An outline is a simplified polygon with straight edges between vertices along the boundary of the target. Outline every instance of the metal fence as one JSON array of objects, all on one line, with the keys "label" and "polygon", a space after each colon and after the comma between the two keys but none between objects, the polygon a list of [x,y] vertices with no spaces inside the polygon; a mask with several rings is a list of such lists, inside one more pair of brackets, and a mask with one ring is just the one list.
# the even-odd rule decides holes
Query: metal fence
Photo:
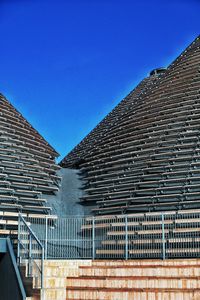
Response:
[{"label": "metal fence", "polygon": [[104,217],[77,217],[55,218],[49,217],[37,219],[26,219],[30,224],[33,231],[34,231],[44,247],[46,259],[76,259],[80,258],[89,259],[115,259],[157,258],[200,257],[200,214],[196,212],[195,213],[187,212],[186,213],[144,214],[127,215]]},{"label": "metal fence", "polygon": [[23,267],[25,262],[26,264],[26,276],[31,277],[34,275],[34,288],[41,288],[40,299],[43,299],[43,288],[44,284],[43,280],[44,280],[43,276],[44,268],[44,248],[42,244],[36,235],[30,227],[30,224],[20,215],[19,214],[18,227],[18,244],[17,255],[18,265],[23,265]]},{"label": "metal fence", "polygon": [[41,218],[40,219],[30,218],[28,220],[31,225],[31,227],[36,234],[43,245],[45,250],[45,259],[49,259],[54,258],[58,259],[67,258],[92,258],[92,246],[93,248],[92,239],[92,235],[91,231],[85,231],[84,227],[88,225],[88,222],[86,218],[80,217],[54,218],[48,215],[45,219]]}]

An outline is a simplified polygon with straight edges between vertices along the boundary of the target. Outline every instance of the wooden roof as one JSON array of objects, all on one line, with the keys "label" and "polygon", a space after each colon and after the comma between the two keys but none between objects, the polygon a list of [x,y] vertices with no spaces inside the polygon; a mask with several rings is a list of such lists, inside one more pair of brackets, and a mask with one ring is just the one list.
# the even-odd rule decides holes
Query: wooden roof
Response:
[{"label": "wooden roof", "polygon": [[45,195],[54,193],[58,190],[59,178],[56,173],[59,168],[55,162],[55,158],[58,154],[48,143],[28,122],[12,105],[1,93],[0,95],[0,210],[7,212],[18,212],[27,213],[48,214],[51,212],[51,208],[46,205]]},{"label": "wooden roof", "polygon": [[165,72],[157,74],[153,72],[151,76],[143,80],[92,132],[71,152],[67,155],[61,163],[63,167],[78,168],[86,182],[85,187],[85,195],[80,201],[89,204],[96,204],[95,213],[101,214],[158,211],[200,208],[200,202],[200,104],[200,40],[198,36],[195,41],[169,66]]}]

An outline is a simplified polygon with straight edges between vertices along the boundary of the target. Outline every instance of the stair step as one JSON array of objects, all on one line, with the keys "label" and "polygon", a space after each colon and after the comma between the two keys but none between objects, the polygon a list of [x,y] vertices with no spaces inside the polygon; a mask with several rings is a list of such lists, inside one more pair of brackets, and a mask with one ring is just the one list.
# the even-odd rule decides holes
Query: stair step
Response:
[{"label": "stair step", "polygon": [[166,277],[150,276],[121,276],[123,277],[117,276],[115,277],[113,276],[102,277],[98,276],[92,277],[78,277],[67,278],[67,283],[69,286],[87,288],[93,287],[100,288],[121,288],[119,289],[129,288],[133,289],[138,288],[148,289],[149,288],[161,288],[172,289],[176,288],[183,289],[185,288],[190,289],[200,289],[200,284],[198,276],[190,278],[190,277],[181,278],[177,277],[171,278],[170,276]]},{"label": "stair step", "polygon": [[[152,264],[153,265],[141,266],[132,266],[134,265],[126,266],[94,266],[90,267],[80,266],[79,271],[79,275],[84,277],[87,276],[95,276],[93,277],[100,276],[136,276],[150,276],[148,277],[155,276],[167,277],[171,276],[171,278],[176,277],[182,277],[180,278],[191,276],[200,276],[200,265],[180,265],[172,266],[174,265],[169,266],[165,265],[156,265],[156,266]],[[159,274],[158,272],[159,269]]]},{"label": "stair step", "polygon": [[185,293],[192,292],[199,292],[200,294],[200,289],[198,288],[191,288],[193,289],[185,288],[181,289],[181,288],[143,288],[109,288],[111,287],[105,288],[91,287],[73,286],[68,286],[67,289],[67,291],[74,291],[74,290],[78,291],[82,291],[86,290],[87,291],[96,291],[115,292],[130,292],[134,291],[139,292],[152,292],[156,293],[161,292],[161,293],[166,292],[187,292]]},{"label": "stair step", "polygon": [[[123,265],[118,264],[114,265],[108,265],[110,266],[101,265],[83,266],[78,267],[81,269],[116,269],[116,268],[135,269],[140,267],[140,265],[129,265],[129,264],[125,266]],[[159,263],[161,264],[156,264],[156,268],[182,268],[192,268],[190,267],[196,268],[200,268],[200,264],[180,264],[174,265],[170,264],[170,265]],[[142,264],[141,268],[155,268],[155,265],[152,261],[151,264],[143,265]]]},{"label": "stair step", "polygon": [[106,299],[115,300],[130,300],[141,299],[148,300],[146,299],[157,300],[169,299],[182,300],[186,300],[200,299],[200,289],[192,289],[194,290],[186,289],[183,290],[179,289],[175,289],[171,290],[165,289],[104,289],[100,289],[92,288],[94,289],[82,288],[73,288],[67,290],[67,300],[76,300],[80,299],[95,300],[102,300]]},{"label": "stair step", "polygon": [[156,275],[152,276],[114,276],[110,275],[112,276],[81,276],[77,277],[75,276],[71,277],[67,277],[67,280],[92,280],[90,279],[97,280],[116,280],[114,279],[121,280],[160,280],[164,279],[169,280],[199,280],[199,276],[186,276],[182,278],[178,276],[179,277],[171,277],[170,275],[166,276],[158,276],[160,275],[154,276]]},{"label": "stair step", "polygon": [[93,260],[92,262],[92,266],[117,266],[127,266],[125,265],[134,266],[142,266],[146,265],[147,266],[152,265],[157,266],[164,265],[169,266],[184,265],[196,265],[194,266],[200,265],[200,259],[187,259],[189,260],[183,259],[178,259],[174,260],[170,259],[166,260],[160,260],[144,259],[142,260],[139,259],[135,260]]},{"label": "stair step", "polygon": [[66,298],[66,289],[64,288],[47,288],[49,289],[44,289],[44,299],[47,300],[65,300]]}]

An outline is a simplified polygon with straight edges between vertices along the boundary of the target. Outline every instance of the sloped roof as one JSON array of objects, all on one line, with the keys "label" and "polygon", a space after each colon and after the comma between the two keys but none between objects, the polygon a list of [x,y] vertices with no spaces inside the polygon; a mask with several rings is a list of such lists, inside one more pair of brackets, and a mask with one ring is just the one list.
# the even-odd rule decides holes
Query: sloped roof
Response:
[{"label": "sloped roof", "polygon": [[59,168],[55,162],[55,158],[58,154],[48,143],[28,122],[13,106],[1,93],[0,98],[0,210],[7,212],[21,212],[45,214],[50,213],[51,208],[47,207],[46,204],[45,194],[51,194],[58,190],[58,184],[59,178],[56,173]]},{"label": "sloped roof", "polygon": [[171,64],[163,74],[154,80],[150,78],[146,79],[147,84],[144,89],[137,94],[138,87],[120,104],[122,108],[122,114],[115,109],[114,122],[109,116],[107,124],[105,118],[95,130],[87,137],[62,161],[62,165],[66,167],[78,166],[87,183],[85,189],[86,195],[81,199],[85,203],[96,203],[95,212],[100,214],[113,213],[156,211],[177,209],[190,209],[200,207],[200,124],[200,40],[198,36],[193,43]]},{"label": "sloped roof", "polygon": [[[20,122],[20,126],[24,128],[29,132],[32,134],[32,140],[38,141],[38,143],[44,145],[45,149],[55,157],[59,157],[59,153],[48,143],[34,127],[30,124],[16,108],[6,99],[4,95],[0,93],[0,99],[2,100],[2,104],[5,103],[10,111],[16,119],[15,119],[19,124]],[[3,111],[2,114],[3,116]]]},{"label": "sloped roof", "polygon": [[98,145],[104,138],[104,137],[108,136],[111,129],[118,124],[123,115],[127,115],[131,107],[138,104],[138,100],[140,95],[145,94],[148,88],[151,89],[159,77],[157,76],[149,76],[140,82],[136,88],[132,91],[101,121],[82,141],[60,162],[60,166],[67,167],[78,168],[78,165],[83,161],[86,156],[91,155]]}]

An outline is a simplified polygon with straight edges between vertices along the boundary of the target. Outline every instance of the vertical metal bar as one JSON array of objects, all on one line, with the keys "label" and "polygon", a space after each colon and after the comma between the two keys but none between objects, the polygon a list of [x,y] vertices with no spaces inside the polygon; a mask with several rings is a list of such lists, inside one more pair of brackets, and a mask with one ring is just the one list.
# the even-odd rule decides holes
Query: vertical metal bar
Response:
[{"label": "vertical metal bar", "polygon": [[21,217],[19,213],[18,220],[18,237],[17,252],[17,262],[19,266],[20,264],[20,250],[21,236],[21,227],[20,229],[21,225]]},{"label": "vertical metal bar", "polygon": [[162,257],[164,261],[165,259],[165,229],[164,218],[164,214],[161,215],[162,219]]},{"label": "vertical metal bar", "polygon": [[45,220],[45,259],[49,258],[48,257],[47,253],[48,249],[47,250],[48,244],[47,245],[48,239],[48,218],[46,215]]},{"label": "vertical metal bar", "polygon": [[44,300],[44,249],[42,246],[42,250],[41,265],[41,287],[40,300]]},{"label": "vertical metal bar", "polygon": [[32,251],[32,237],[30,232],[29,234],[29,256],[28,267],[28,271],[29,277],[31,274],[31,265]]},{"label": "vertical metal bar", "polygon": [[125,217],[125,259],[128,260],[128,227],[127,218],[127,214]]},{"label": "vertical metal bar", "polygon": [[92,220],[92,257],[94,261],[95,258],[95,217],[93,217]]}]

